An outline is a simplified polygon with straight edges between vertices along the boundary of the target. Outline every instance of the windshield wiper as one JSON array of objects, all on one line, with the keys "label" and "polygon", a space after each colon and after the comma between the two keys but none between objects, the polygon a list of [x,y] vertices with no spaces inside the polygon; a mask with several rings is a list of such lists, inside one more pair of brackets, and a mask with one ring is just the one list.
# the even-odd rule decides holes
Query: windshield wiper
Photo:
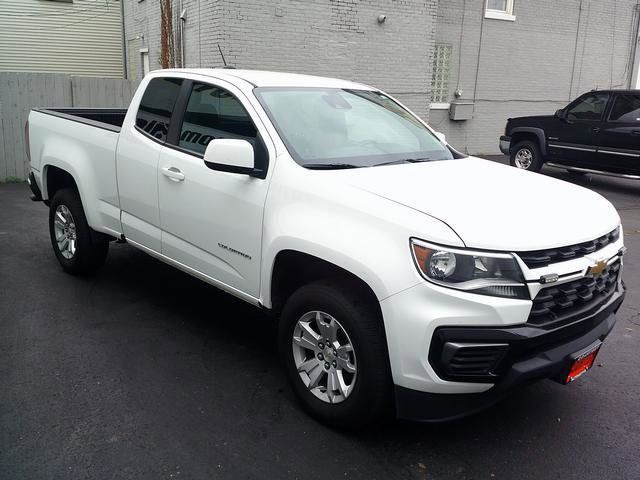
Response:
[{"label": "windshield wiper", "polygon": [[302,165],[306,168],[318,170],[344,169],[359,168],[359,166],[351,164],[345,163],[310,163]]},{"label": "windshield wiper", "polygon": [[372,166],[379,166],[390,165],[406,163],[418,163],[430,161],[432,159],[426,158],[406,158],[408,159],[403,159],[386,162],[379,163]]}]

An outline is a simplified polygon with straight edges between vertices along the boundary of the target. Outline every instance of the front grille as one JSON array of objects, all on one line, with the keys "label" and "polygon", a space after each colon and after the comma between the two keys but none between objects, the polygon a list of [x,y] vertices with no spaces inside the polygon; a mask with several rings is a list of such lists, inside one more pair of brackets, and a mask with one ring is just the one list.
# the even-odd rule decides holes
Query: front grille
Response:
[{"label": "front grille", "polygon": [[619,237],[620,230],[618,227],[609,233],[591,241],[585,242],[578,244],[550,249],[524,252],[517,253],[526,265],[530,268],[538,268],[547,266],[553,263],[569,260],[574,258],[578,258],[601,249],[608,245],[617,241]]},{"label": "front grille", "polygon": [[615,291],[620,271],[621,262],[618,260],[605,268],[601,274],[595,278],[590,276],[555,286],[543,288],[533,300],[532,308],[527,323],[539,327],[551,327],[570,322],[575,316],[584,314],[590,310],[596,308],[610,297]]}]

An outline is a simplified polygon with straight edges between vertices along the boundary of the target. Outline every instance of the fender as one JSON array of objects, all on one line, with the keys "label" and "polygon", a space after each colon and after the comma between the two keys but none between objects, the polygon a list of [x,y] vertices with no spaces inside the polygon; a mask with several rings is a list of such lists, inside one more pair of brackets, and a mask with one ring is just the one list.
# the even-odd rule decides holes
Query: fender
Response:
[{"label": "fender", "polygon": [[117,199],[113,198],[116,191],[114,162],[105,162],[103,158],[94,159],[96,153],[92,154],[82,145],[67,141],[65,137],[50,136],[47,141],[42,151],[40,163],[42,167],[42,189],[43,199],[51,200],[47,178],[49,167],[56,167],[68,173],[75,181],[78,191],[89,226],[95,230],[112,235],[120,230],[119,219],[119,209],[117,205]]},{"label": "fender", "polygon": [[543,129],[536,127],[516,127],[510,130],[510,135],[512,136],[517,133],[529,133],[533,134],[537,137],[540,149],[543,157],[547,155],[546,140],[545,133]]},{"label": "fender", "polygon": [[290,237],[280,237],[271,244],[265,256],[262,270],[261,289],[261,302],[264,307],[269,308],[273,307],[272,290],[272,283],[276,257],[281,251],[291,250],[310,255],[339,267],[353,275],[369,286],[379,301],[389,296],[390,292],[382,279],[368,266],[358,260],[330,247],[305,239]]}]

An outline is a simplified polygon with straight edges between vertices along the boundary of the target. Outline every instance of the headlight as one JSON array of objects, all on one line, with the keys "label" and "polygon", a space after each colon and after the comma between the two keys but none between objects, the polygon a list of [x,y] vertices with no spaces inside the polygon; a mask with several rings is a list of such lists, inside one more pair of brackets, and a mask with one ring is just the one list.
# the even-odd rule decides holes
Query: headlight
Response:
[{"label": "headlight", "polygon": [[479,294],[522,299],[529,299],[529,293],[520,269],[513,255],[504,253],[476,252],[460,249],[437,246],[415,239],[411,239],[411,246],[414,259],[417,266],[422,275],[430,282],[447,287]]}]

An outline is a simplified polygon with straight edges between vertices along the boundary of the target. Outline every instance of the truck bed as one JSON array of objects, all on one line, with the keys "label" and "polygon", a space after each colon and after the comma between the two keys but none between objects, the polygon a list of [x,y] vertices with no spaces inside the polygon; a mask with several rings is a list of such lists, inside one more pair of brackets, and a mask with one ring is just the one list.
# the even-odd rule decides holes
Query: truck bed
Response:
[{"label": "truck bed", "polygon": [[106,129],[111,131],[120,132],[125,117],[128,109],[108,108],[36,108],[32,110],[42,113],[57,116],[65,119],[90,125],[96,127]]},{"label": "truck bed", "polygon": [[[55,109],[34,109],[30,112],[28,121],[30,161],[37,185],[43,185],[42,176],[48,174],[50,168],[55,167],[71,174],[76,181],[89,225],[99,231],[108,232],[121,230],[118,194],[116,180],[116,151],[126,110],[119,109],[102,109],[59,108]],[[49,194],[45,188],[42,192],[46,200]]]}]

